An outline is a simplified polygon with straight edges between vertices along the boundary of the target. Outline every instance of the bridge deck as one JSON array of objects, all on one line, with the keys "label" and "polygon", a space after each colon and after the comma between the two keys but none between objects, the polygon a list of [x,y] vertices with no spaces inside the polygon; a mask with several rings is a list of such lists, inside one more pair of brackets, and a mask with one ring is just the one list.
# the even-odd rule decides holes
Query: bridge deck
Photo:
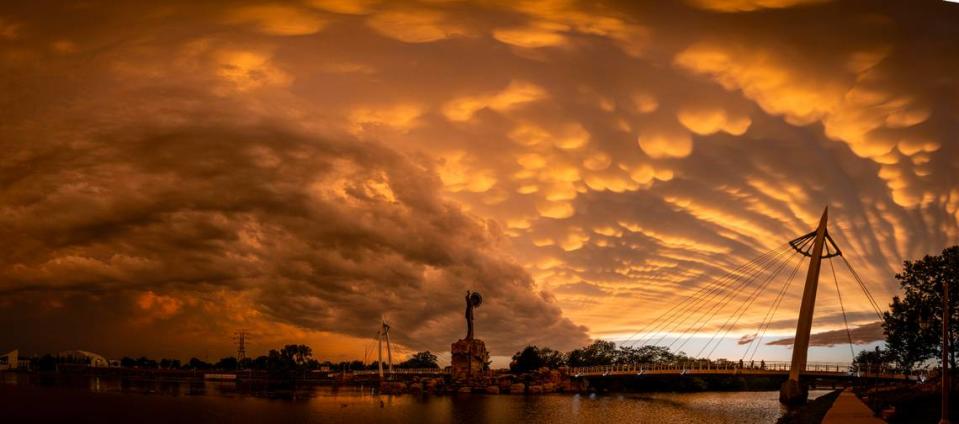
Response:
[{"label": "bridge deck", "polygon": [[[691,363],[663,365],[653,364],[619,365],[570,368],[570,375],[577,377],[641,376],[646,375],[758,375],[780,376],[789,374],[789,364],[777,362],[755,366],[740,367],[733,364],[720,365]],[[876,372],[850,372],[848,364],[810,364],[801,374],[805,376],[828,377],[873,378],[903,380],[911,379],[908,375],[880,370]]]}]

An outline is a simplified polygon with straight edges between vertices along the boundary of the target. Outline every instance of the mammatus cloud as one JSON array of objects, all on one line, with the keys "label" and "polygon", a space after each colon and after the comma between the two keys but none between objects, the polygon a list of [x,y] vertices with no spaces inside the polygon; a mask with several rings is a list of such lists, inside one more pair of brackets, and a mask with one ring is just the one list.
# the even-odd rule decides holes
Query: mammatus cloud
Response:
[{"label": "mammatus cloud", "polygon": [[689,0],[689,4],[703,8],[723,12],[746,12],[770,8],[774,9],[781,8],[786,8],[805,5],[810,5],[827,2],[831,0]]},{"label": "mammatus cloud", "polygon": [[[764,1],[633,2],[601,5],[584,2],[397,2],[316,0],[292,3],[130,5],[106,9],[93,4],[45,6],[43,13],[0,5],[1,109],[0,232],[14,247],[0,254],[5,316],[28,315],[39,330],[86,315],[140,347],[147,327],[185,345],[215,340],[240,325],[254,327],[271,342],[311,336],[318,351],[356,357],[384,313],[408,349],[443,349],[461,330],[461,297],[466,288],[481,290],[489,301],[479,310],[478,331],[498,353],[527,342],[561,348],[585,342],[587,335],[631,333],[675,303],[750,259],[812,229],[824,205],[830,205],[830,230],[880,300],[898,289],[891,276],[901,260],[936,251],[959,238],[955,86],[956,8],[941,1],[904,6],[897,3]],[[840,267],[836,273],[854,326],[872,321],[851,277]],[[823,283],[815,328],[833,330],[843,325],[835,292]],[[777,337],[789,334],[799,300],[796,283],[786,294],[769,330]],[[754,332],[775,295],[764,291],[731,334]],[[54,349],[81,341],[55,334],[43,339],[24,336],[9,343]],[[121,326],[135,315],[138,332]]]}]

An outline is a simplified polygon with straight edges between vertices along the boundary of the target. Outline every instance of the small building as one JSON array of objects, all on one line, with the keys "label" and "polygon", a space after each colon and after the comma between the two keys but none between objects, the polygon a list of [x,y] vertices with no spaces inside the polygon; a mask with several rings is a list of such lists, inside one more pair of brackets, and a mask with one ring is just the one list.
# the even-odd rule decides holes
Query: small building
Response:
[{"label": "small building", "polygon": [[[20,367],[19,350],[14,350],[10,352],[0,356],[0,370],[18,369]],[[29,364],[28,360],[26,364]]]}]

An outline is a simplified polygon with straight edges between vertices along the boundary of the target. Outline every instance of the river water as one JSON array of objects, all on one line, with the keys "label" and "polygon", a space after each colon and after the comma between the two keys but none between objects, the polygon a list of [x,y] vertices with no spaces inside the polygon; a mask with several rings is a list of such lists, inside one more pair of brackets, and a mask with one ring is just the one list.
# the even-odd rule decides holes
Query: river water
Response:
[{"label": "river water", "polygon": [[[125,422],[148,423],[158,422],[235,423],[288,422],[311,423],[465,423],[569,423],[618,422],[666,424],[671,423],[774,423],[783,413],[776,392],[629,393],[622,394],[584,395],[557,394],[533,396],[459,394],[445,396],[415,395],[377,396],[366,388],[355,387],[335,389],[323,387],[277,396],[240,392],[228,384],[204,383],[131,384],[95,378],[82,384],[9,384],[0,384],[0,409],[5,422]],[[829,392],[815,391],[809,394],[813,398]]]}]

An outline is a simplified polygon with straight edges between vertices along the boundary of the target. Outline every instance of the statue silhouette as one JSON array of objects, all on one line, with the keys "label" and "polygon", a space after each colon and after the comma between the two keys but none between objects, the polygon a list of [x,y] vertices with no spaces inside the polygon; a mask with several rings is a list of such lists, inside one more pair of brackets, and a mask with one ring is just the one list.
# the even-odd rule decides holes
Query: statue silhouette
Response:
[{"label": "statue silhouette", "polygon": [[482,296],[477,292],[471,292],[468,290],[465,297],[466,305],[465,317],[467,322],[467,333],[466,340],[472,340],[474,337],[474,324],[473,326],[474,315],[473,311],[475,307],[478,307],[482,302]]}]

